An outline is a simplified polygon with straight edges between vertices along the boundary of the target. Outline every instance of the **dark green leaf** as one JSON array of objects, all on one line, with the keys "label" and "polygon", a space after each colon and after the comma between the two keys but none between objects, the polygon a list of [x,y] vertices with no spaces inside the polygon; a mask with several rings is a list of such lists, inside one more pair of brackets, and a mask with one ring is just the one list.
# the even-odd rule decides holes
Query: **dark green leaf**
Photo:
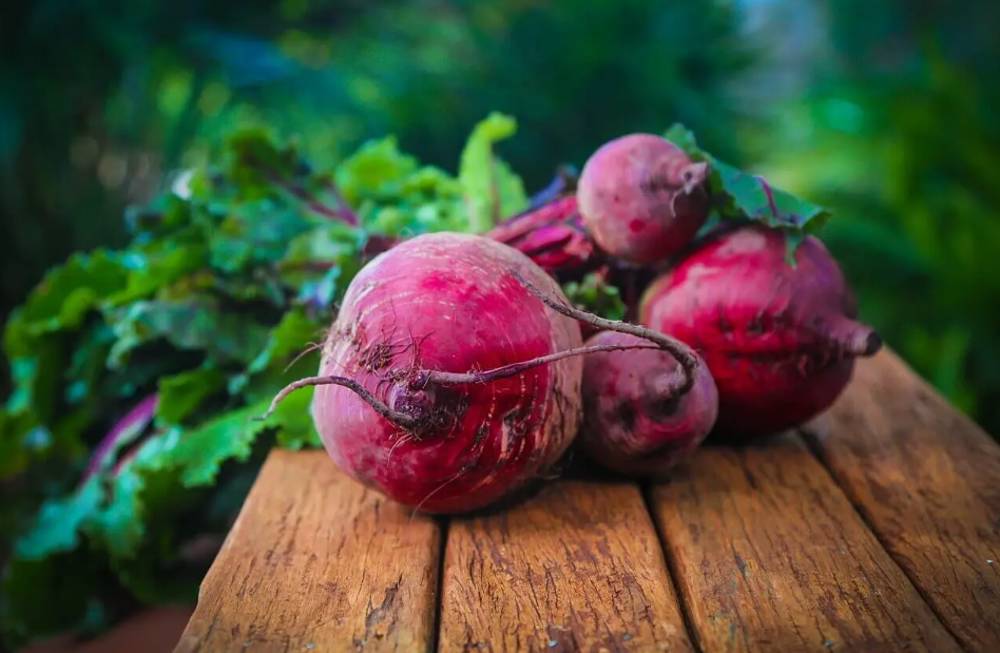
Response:
[{"label": "dark green leaf", "polygon": [[288,396],[277,408],[268,421],[277,427],[277,441],[280,446],[291,449],[314,448],[322,445],[312,420],[310,407],[313,394],[313,388],[309,387],[297,391]]},{"label": "dark green leaf", "polygon": [[181,470],[181,484],[190,487],[213,483],[222,463],[231,459],[243,461],[250,455],[252,445],[258,434],[270,427],[270,422],[258,419],[267,409],[267,402],[262,402],[223,414],[191,430],[178,435],[176,444],[166,451],[166,463]]},{"label": "dark green leaf", "polygon": [[249,265],[275,262],[282,258],[290,240],[307,230],[313,224],[296,210],[269,199],[262,199],[255,202],[238,206],[213,231],[210,241],[210,254],[212,266],[225,272],[237,272]]},{"label": "dark green leaf", "polygon": [[165,425],[180,424],[200,406],[205,399],[225,388],[225,376],[217,367],[205,366],[200,368],[161,378],[159,382],[159,399],[156,410],[158,424]]},{"label": "dark green leaf", "polygon": [[76,491],[67,497],[46,502],[41,508],[35,527],[16,542],[15,551],[18,558],[36,560],[55,553],[71,551],[78,545],[79,531],[84,522],[94,514],[102,499],[102,493],[99,476],[94,475]]},{"label": "dark green leaf", "polygon": [[[820,228],[830,215],[827,210],[772,186],[760,176],[747,173],[721,161],[699,148],[692,132],[679,124],[675,124],[666,132],[665,137],[682,149],[693,159],[708,162],[710,166],[709,186],[719,215],[722,219],[747,220],[761,223],[769,227],[795,231],[813,232]],[[790,252],[794,250],[794,245],[790,239]]]},{"label": "dark green leaf", "polygon": [[128,272],[117,255],[99,250],[91,254],[75,254],[63,265],[49,272],[40,284],[33,290],[26,303],[14,313],[5,330],[5,348],[9,356],[29,356],[37,338],[41,335],[78,328],[88,312],[99,305],[105,298],[123,289],[127,281]]},{"label": "dark green leaf", "polygon": [[140,301],[112,312],[113,328],[117,339],[110,353],[109,362],[113,367],[123,365],[131,351],[144,344],[162,338],[178,349],[203,351],[218,363],[235,362],[249,363],[266,343],[267,333],[266,328],[235,313],[221,311],[217,301],[210,297],[203,296],[181,301]]},{"label": "dark green leaf", "polygon": [[570,302],[583,309],[609,319],[620,320],[624,319],[626,307],[620,296],[618,288],[605,282],[597,273],[589,273],[580,282],[574,281],[563,284],[563,289]]},{"label": "dark green leaf", "polygon": [[365,200],[399,194],[404,181],[417,170],[418,166],[416,159],[399,151],[395,137],[387,137],[365,143],[350,157],[341,163],[337,170],[335,180],[348,203],[353,206],[358,206]]}]

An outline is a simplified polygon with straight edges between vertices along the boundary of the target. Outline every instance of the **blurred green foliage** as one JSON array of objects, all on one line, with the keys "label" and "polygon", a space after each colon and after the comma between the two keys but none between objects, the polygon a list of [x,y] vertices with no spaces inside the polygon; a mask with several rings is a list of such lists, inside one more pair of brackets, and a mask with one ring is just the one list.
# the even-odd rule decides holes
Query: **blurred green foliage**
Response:
[{"label": "blurred green foliage", "polygon": [[319,166],[329,166],[367,138],[395,133],[403,149],[434,165],[451,166],[471,126],[494,109],[518,116],[521,136],[505,148],[505,155],[532,187],[543,184],[559,162],[581,162],[598,142],[633,129],[660,130],[676,118],[695,130],[709,149],[726,157],[737,149],[728,134],[741,110],[726,94],[726,83],[749,65],[748,51],[738,38],[738,12],[726,4],[709,5],[693,0],[663,4],[644,1],[557,3],[517,0],[386,2],[286,0],[277,3],[205,1],[120,3],[13,0],[0,9],[0,207],[4,240],[19,258],[7,262],[1,281],[4,315],[49,268],[75,250],[126,242],[120,216],[125,204],[147,200],[173,169],[204,163],[223,136],[239,126],[264,123],[283,135],[300,134],[304,153]]}]

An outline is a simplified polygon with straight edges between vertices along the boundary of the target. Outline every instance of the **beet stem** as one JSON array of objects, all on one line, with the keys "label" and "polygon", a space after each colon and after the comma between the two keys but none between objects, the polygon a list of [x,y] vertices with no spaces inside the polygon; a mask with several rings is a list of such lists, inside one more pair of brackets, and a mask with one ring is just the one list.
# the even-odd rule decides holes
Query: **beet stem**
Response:
[{"label": "beet stem", "polygon": [[591,345],[565,350],[483,371],[461,373],[441,371],[424,371],[420,373],[422,378],[430,382],[445,385],[451,385],[475,383],[484,383],[517,375],[531,368],[570,357],[606,351],[616,351],[638,349],[661,349],[655,345]]},{"label": "beet stem", "polygon": [[345,377],[331,375],[308,377],[290,383],[275,395],[266,413],[258,419],[264,420],[271,416],[281,401],[293,392],[306,386],[331,385],[339,385],[345,387],[354,392],[384,418],[402,428],[412,430],[418,426],[419,420],[411,416],[392,409],[372,394],[362,385],[356,381]]},{"label": "beet stem", "polygon": [[696,374],[700,364],[697,358],[686,345],[671,337],[639,325],[604,318],[563,303],[548,296],[515,272],[519,282],[542,302],[557,312],[571,318],[588,324],[598,329],[611,330],[636,336],[653,342],[673,356],[681,366],[684,372],[683,380],[678,386],[672,389],[672,395],[682,395],[688,392],[694,384]]}]

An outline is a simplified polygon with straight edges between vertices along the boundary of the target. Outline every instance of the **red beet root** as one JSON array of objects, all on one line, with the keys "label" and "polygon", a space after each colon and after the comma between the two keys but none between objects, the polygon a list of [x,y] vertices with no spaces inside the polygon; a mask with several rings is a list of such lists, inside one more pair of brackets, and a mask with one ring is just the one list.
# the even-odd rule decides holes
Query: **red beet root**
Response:
[{"label": "red beet root", "polygon": [[667,258],[689,243],[706,219],[709,207],[709,197],[704,185],[708,174],[707,163],[693,163],[682,150],[663,138],[650,134],[633,134],[610,141],[597,150],[586,163],[581,175],[577,192],[580,210],[584,223],[599,246],[609,254],[636,263],[650,263]]},{"label": "red beet root", "polygon": [[808,236],[796,251],[796,268],[787,264],[784,233],[759,227],[745,227],[718,234],[702,245],[647,289],[640,307],[640,322],[688,343],[703,356],[715,380],[719,394],[719,429],[727,433],[750,436],[776,431],[802,423],[828,407],[842,391],[851,376],[854,357],[874,354],[882,341],[870,327],[856,322],[856,304],[836,263],[819,240]]},{"label": "red beet root", "polygon": [[[561,456],[573,438],[579,422],[581,358],[567,358],[487,382],[468,376],[469,371],[499,368],[581,345],[577,323],[548,308],[521,283],[519,275],[549,295],[561,298],[561,291],[551,278],[517,251],[483,237],[444,233],[421,236],[400,244],[370,262],[352,282],[323,350],[320,376],[345,378],[349,383],[317,385],[313,401],[313,417],[327,451],[346,473],[403,503],[433,512],[467,511],[486,505],[538,476]],[[379,402],[381,407],[359,395],[359,390]],[[460,379],[436,378],[453,372]]]},{"label": "red beet root", "polygon": [[[595,461],[611,469],[632,476],[659,476],[693,452],[715,424],[718,407],[718,393],[710,373],[704,365],[699,366],[692,389],[679,397],[673,389],[683,372],[677,361],[664,350],[637,350],[594,353],[584,359],[583,381],[584,421],[581,437],[584,448]],[[605,330],[587,341],[587,345],[640,345],[646,341],[635,336]]]}]

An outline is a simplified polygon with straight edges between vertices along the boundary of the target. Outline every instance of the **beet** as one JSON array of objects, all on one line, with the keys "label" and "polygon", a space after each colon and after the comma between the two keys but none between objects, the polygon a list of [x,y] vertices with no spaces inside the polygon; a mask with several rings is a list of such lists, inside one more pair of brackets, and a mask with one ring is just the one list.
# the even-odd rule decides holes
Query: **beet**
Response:
[{"label": "beet", "polygon": [[[695,450],[714,425],[718,409],[718,396],[715,384],[707,368],[700,364],[692,389],[681,396],[673,390],[683,371],[675,358],[663,350],[628,350],[592,353],[584,359],[583,379],[584,423],[581,435],[583,447],[591,458],[610,469],[632,476],[660,476]],[[589,339],[586,345],[640,345],[645,341],[633,335],[604,331]]]},{"label": "beet", "polygon": [[[567,358],[489,382],[443,383],[428,377],[427,371],[461,373],[499,368],[581,345],[577,323],[549,309],[522,285],[519,274],[547,293],[561,298],[559,285],[519,252],[483,237],[444,233],[420,236],[404,242],[375,258],[352,281],[323,350],[319,375],[343,377],[356,385],[318,385],[313,400],[313,418],[328,453],[346,473],[399,501],[432,512],[464,511],[487,505],[543,473],[569,446],[579,424],[581,359]],[[365,391],[383,405],[378,412],[357,391]]]},{"label": "beet", "polygon": [[838,266],[819,239],[807,236],[795,252],[795,268],[787,263],[785,233],[752,225],[718,233],[702,244],[647,289],[640,306],[640,322],[689,343],[704,358],[717,384],[719,395],[719,430],[737,435],[754,436],[795,426],[824,410],[835,400],[850,379],[855,357],[872,355],[882,343],[873,329],[856,321],[857,306]]},{"label": "beet", "polygon": [[586,163],[581,175],[577,192],[579,207],[585,225],[598,245],[608,254],[635,263],[645,264],[665,259],[687,245],[707,218],[709,207],[709,196],[705,186],[708,173],[707,163],[695,163],[679,148],[664,138],[650,134],[633,134],[610,141],[597,150]]}]

